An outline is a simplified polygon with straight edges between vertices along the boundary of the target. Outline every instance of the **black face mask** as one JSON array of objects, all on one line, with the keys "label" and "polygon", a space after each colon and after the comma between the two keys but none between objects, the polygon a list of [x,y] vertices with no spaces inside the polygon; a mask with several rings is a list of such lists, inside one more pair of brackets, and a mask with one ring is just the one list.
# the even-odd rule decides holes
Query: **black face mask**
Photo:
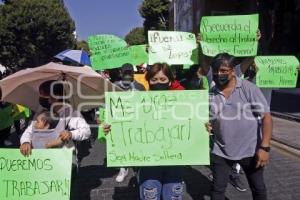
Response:
[{"label": "black face mask", "polygon": [[221,75],[216,74],[218,75],[213,75],[213,79],[217,86],[224,86],[228,84],[229,83],[228,74],[219,74]]},{"label": "black face mask", "polygon": [[51,106],[50,102],[49,104],[49,99],[48,98],[40,97],[39,98],[39,104],[44,108],[48,110],[50,110]]},{"label": "black face mask", "polygon": [[170,86],[169,88],[169,82],[167,83],[160,83],[149,85],[150,90],[169,90]]}]

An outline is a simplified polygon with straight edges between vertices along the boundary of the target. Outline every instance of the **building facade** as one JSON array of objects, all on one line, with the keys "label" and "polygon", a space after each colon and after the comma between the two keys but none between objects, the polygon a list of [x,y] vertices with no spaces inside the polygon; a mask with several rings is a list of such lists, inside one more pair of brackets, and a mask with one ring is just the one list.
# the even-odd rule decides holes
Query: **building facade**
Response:
[{"label": "building facade", "polygon": [[[202,16],[231,15],[238,15],[258,13],[259,15],[259,28],[262,36],[259,43],[259,55],[296,55],[300,60],[300,0],[172,0],[169,11],[170,19],[169,17],[170,30],[192,32],[196,34],[200,32],[200,22]],[[300,86],[300,82],[298,79],[298,87]]]}]

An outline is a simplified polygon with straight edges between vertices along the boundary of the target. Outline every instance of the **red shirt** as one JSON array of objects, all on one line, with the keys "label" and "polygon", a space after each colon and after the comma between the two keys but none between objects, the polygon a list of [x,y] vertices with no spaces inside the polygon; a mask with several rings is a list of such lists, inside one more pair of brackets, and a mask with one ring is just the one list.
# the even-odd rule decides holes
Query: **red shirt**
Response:
[{"label": "red shirt", "polygon": [[185,90],[185,89],[180,83],[178,80],[176,80],[173,82],[172,83],[170,87],[170,90]]}]

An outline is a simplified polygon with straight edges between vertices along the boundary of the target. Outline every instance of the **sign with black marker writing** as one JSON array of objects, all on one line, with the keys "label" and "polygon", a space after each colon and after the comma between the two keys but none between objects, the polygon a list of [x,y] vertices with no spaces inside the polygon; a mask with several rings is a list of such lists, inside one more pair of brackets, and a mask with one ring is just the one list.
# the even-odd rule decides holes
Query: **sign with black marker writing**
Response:
[{"label": "sign with black marker writing", "polygon": [[70,198],[71,175],[72,157],[72,151],[64,149],[51,149],[33,150],[32,155],[28,157],[25,157],[21,154],[19,149],[0,149],[0,200],[52,200],[56,199],[63,200],[69,200]]},{"label": "sign with black marker writing", "polygon": [[206,130],[205,123],[208,122],[208,90],[191,91],[162,91],[140,92],[110,92],[106,93],[106,122],[111,125],[111,132],[107,137],[107,160],[108,166],[149,166],[172,165],[198,165],[209,164],[209,135]]},{"label": "sign with black marker writing", "polygon": [[130,52],[126,42],[122,39],[116,36],[103,34],[104,35],[99,35],[89,36],[88,41],[89,47],[92,53],[91,60],[92,65],[93,69],[98,70],[117,68],[130,61],[131,57],[130,56]]},{"label": "sign with black marker writing", "polygon": [[196,42],[195,35],[192,33],[185,32],[165,31],[148,31],[149,55],[149,64],[160,63],[164,62],[170,64],[188,64],[190,65],[198,63],[198,46]]},{"label": "sign with black marker writing", "polygon": [[255,59],[255,63],[258,67],[258,71],[256,75],[256,84],[258,87],[267,88],[295,88],[297,83],[298,73],[299,62],[297,58],[294,56],[257,56]]},{"label": "sign with black marker writing", "polygon": [[220,53],[228,53],[237,57],[250,56],[255,56],[257,53],[257,49],[258,43],[257,39],[258,21],[258,14],[251,15],[224,16],[206,16],[202,17],[201,22],[200,28],[201,38],[201,45],[203,53],[208,56],[214,56]]}]

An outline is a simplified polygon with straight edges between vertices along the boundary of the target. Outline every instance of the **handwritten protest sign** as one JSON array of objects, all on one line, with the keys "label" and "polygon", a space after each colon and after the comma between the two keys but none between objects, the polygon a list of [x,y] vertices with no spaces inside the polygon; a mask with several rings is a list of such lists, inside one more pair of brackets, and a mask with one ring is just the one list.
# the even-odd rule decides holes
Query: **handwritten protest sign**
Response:
[{"label": "handwritten protest sign", "polygon": [[0,149],[0,200],[51,200],[55,199],[66,200],[70,199],[71,172],[72,158],[72,151],[64,149],[53,149],[33,150],[32,155],[28,157],[24,157],[20,152],[19,149]]},{"label": "handwritten protest sign", "polygon": [[220,53],[228,53],[232,55],[241,57],[246,56],[253,56],[257,54],[257,47],[258,43],[256,38],[258,27],[258,14],[252,15],[225,16],[208,16],[202,17],[200,29],[201,37],[201,45],[203,53],[208,56],[214,56]]},{"label": "handwritten protest sign", "polygon": [[197,45],[194,33],[181,32],[167,31],[148,31],[149,53],[149,64],[153,64],[159,62],[165,62],[169,64],[190,64],[190,65],[198,63]]},{"label": "handwritten protest sign", "polygon": [[267,88],[295,88],[297,83],[298,72],[297,67],[299,66],[299,62],[295,56],[258,56],[255,58],[255,62],[258,68],[258,71],[256,77],[256,83],[258,87]]},{"label": "handwritten protest sign", "polygon": [[107,137],[107,160],[108,166],[148,166],[171,165],[192,165],[209,164],[209,137],[204,124],[208,121],[208,94],[207,90],[198,91],[163,91],[141,92],[128,92],[106,93],[106,120],[111,126],[111,132]]},{"label": "handwritten protest sign", "polygon": [[131,58],[130,63],[134,65],[139,65],[144,63],[148,63],[148,53],[146,51],[146,45],[133,45],[135,46],[130,46],[129,49]]},{"label": "handwritten protest sign", "polygon": [[89,48],[90,48],[92,54],[91,59],[91,61],[93,69],[97,70],[106,69],[117,68],[128,62],[130,58],[130,52],[125,41],[118,37],[113,35],[97,35],[93,36],[90,36],[88,39]]},{"label": "handwritten protest sign", "polygon": [[0,108],[0,130],[2,130],[9,127],[13,124],[14,120],[12,111],[12,105],[9,105],[3,108]]}]

